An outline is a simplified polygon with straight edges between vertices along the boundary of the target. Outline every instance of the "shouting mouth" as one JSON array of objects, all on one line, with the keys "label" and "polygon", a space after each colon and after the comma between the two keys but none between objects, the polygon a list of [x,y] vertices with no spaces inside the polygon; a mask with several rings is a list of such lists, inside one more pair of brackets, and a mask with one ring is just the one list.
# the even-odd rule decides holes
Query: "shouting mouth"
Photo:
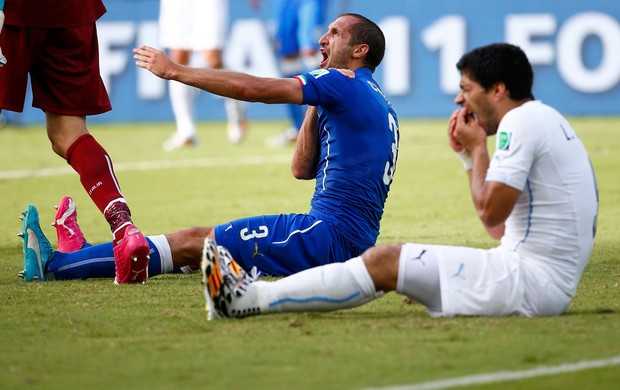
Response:
[{"label": "shouting mouth", "polygon": [[325,69],[327,66],[328,61],[329,57],[328,53],[324,50],[326,49],[321,48],[320,50],[321,56],[322,54],[322,59],[319,65],[320,68]]}]

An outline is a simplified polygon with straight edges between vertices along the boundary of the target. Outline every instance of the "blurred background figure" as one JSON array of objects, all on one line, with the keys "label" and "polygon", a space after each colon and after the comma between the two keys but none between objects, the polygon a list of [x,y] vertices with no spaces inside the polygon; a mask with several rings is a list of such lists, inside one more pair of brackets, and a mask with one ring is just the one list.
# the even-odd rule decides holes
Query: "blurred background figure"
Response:
[{"label": "blurred background figure", "polygon": [[[222,51],[224,46],[229,19],[228,12],[229,7],[228,0],[161,0],[159,21],[160,43],[163,48],[167,49],[173,61],[183,65],[189,65],[193,52],[201,52],[205,66],[214,69],[223,68]],[[195,100],[199,92],[197,89],[175,81],[169,81],[169,93],[176,124],[176,133],[164,143],[164,149],[169,151],[196,145],[198,140],[196,130],[194,107]],[[230,143],[238,143],[242,141],[247,131],[247,119],[243,103],[230,99],[224,99],[228,122],[227,129]]]},{"label": "blurred background figure", "polygon": [[[283,77],[292,77],[317,68],[321,60],[318,41],[325,29],[325,17],[327,5],[327,0],[272,0],[275,29],[274,43],[279,62],[280,70]],[[291,124],[283,133],[269,139],[268,144],[273,147],[284,146],[295,143],[307,107],[298,105],[288,105],[289,109]]]}]

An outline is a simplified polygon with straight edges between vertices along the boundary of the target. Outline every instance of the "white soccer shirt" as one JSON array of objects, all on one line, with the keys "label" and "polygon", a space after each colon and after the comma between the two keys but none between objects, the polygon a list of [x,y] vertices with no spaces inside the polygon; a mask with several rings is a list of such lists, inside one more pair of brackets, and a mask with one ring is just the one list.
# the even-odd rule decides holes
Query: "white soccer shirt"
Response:
[{"label": "white soccer shirt", "polygon": [[522,191],[515,207],[506,222],[505,234],[501,240],[501,247],[518,252],[527,264],[535,269],[537,275],[552,281],[569,296],[574,295],[582,272],[592,252],[598,207],[598,197],[595,177],[587,152],[572,127],[560,113],[539,101],[530,101],[508,112],[501,121],[496,135],[496,148],[485,180],[500,182]]},{"label": "white soccer shirt", "polygon": [[181,49],[194,51],[213,50],[223,50],[229,21],[228,8],[228,0],[161,0],[159,22],[159,39],[161,47],[169,49]]}]

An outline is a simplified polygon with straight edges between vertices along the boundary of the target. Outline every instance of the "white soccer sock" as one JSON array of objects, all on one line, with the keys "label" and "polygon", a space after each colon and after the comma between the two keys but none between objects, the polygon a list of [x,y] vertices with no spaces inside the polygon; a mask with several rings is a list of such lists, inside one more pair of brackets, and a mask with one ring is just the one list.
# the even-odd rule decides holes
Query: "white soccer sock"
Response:
[{"label": "white soccer sock", "polygon": [[227,98],[225,101],[225,107],[228,121],[229,125],[241,126],[243,121],[246,119],[245,107],[244,103],[233,99]]},{"label": "white soccer sock", "polygon": [[171,80],[169,83],[169,95],[171,100],[171,104],[175,117],[177,129],[176,137],[181,140],[196,138],[196,128],[194,116],[194,103],[197,95],[197,91],[195,88],[179,82]]},{"label": "white soccer sock", "polygon": [[155,246],[159,254],[161,266],[161,274],[169,273],[173,271],[174,267],[173,262],[170,245],[165,235],[159,235],[155,236],[150,236],[148,237],[152,242]]},{"label": "white soccer sock", "polygon": [[306,270],[274,282],[257,281],[249,286],[246,294],[234,302],[232,308],[236,310],[259,307],[262,314],[282,312],[321,311],[329,311],[350,308],[362,305],[383,295],[383,291],[378,293],[361,257],[356,257],[344,263],[335,263]]}]

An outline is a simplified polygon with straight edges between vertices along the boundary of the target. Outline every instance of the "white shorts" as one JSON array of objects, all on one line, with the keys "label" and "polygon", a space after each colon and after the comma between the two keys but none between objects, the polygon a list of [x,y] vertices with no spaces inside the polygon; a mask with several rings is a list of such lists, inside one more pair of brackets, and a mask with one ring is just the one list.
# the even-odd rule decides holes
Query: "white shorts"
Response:
[{"label": "white shorts", "polygon": [[159,29],[159,42],[162,47],[168,49],[182,49],[194,51],[213,50],[223,49],[225,43],[226,33],[228,26],[228,0],[161,0],[160,6]]},{"label": "white shorts", "polygon": [[449,317],[460,315],[465,316],[505,316],[512,315],[537,316],[558,315],[564,312],[570,302],[570,297],[560,290],[541,269],[538,263],[524,259],[516,252],[507,250],[500,247],[486,250],[462,247],[418,244],[404,244],[401,251],[401,262],[405,259],[419,257],[423,250],[427,250],[421,260],[431,265],[435,262],[439,272],[442,312],[427,310],[432,317],[444,316]]}]

